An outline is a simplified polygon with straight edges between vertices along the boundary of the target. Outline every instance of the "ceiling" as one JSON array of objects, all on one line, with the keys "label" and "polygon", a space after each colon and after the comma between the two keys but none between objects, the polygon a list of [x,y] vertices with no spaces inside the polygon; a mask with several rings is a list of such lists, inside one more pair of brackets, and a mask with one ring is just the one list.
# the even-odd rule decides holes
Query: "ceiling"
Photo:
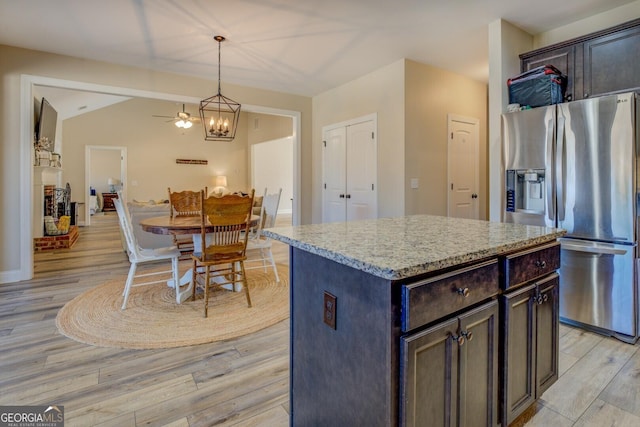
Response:
[{"label": "ceiling", "polygon": [[407,58],[462,74],[479,81],[488,81],[488,24],[502,18],[532,34],[537,34],[634,1],[630,0],[256,0],[56,0],[0,1],[0,44],[13,46],[217,80],[218,54],[213,35],[220,34],[228,39],[222,46],[221,81],[235,84],[308,96],[314,96],[402,58]]}]

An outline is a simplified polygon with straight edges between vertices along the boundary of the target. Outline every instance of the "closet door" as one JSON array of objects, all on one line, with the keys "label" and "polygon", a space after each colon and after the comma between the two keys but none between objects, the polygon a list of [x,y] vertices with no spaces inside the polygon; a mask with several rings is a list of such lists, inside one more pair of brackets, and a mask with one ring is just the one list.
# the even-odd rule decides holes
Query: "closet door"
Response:
[{"label": "closet door", "polygon": [[377,218],[377,145],[375,135],[375,120],[360,120],[349,123],[327,127],[323,131],[323,222],[338,222],[372,218]]}]

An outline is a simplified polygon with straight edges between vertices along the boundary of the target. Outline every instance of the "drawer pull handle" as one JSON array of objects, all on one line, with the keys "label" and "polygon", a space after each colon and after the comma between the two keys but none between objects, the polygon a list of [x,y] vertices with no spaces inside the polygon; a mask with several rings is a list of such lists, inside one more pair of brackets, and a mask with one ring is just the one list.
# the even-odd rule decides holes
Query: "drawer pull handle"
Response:
[{"label": "drawer pull handle", "polygon": [[542,260],[538,260],[540,261],[536,261],[536,266],[541,269],[543,269],[547,267],[546,261]]},{"label": "drawer pull handle", "polygon": [[466,288],[457,288],[456,290],[457,294],[461,295],[465,298],[468,297],[470,292],[468,287],[464,287]]}]

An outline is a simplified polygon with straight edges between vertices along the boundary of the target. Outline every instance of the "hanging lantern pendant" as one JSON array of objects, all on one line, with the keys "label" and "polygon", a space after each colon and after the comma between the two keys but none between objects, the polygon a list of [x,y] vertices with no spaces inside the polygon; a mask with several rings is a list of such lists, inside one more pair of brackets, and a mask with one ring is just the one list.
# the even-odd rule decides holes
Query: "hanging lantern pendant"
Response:
[{"label": "hanging lantern pendant", "polygon": [[241,105],[221,94],[221,88],[220,69],[221,57],[220,50],[221,42],[225,41],[224,36],[215,36],[214,38],[218,43],[218,90],[217,94],[201,101],[199,111],[205,134],[205,140],[214,141],[229,141],[234,140],[239,117]]}]

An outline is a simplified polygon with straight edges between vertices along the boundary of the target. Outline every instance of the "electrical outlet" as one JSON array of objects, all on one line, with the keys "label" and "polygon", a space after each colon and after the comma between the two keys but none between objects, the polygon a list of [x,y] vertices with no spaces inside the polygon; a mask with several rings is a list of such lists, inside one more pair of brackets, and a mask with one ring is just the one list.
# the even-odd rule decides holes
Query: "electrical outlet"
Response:
[{"label": "electrical outlet", "polygon": [[328,292],[324,291],[323,311],[323,315],[324,323],[330,327],[335,330],[336,328],[336,311],[337,297]]}]

